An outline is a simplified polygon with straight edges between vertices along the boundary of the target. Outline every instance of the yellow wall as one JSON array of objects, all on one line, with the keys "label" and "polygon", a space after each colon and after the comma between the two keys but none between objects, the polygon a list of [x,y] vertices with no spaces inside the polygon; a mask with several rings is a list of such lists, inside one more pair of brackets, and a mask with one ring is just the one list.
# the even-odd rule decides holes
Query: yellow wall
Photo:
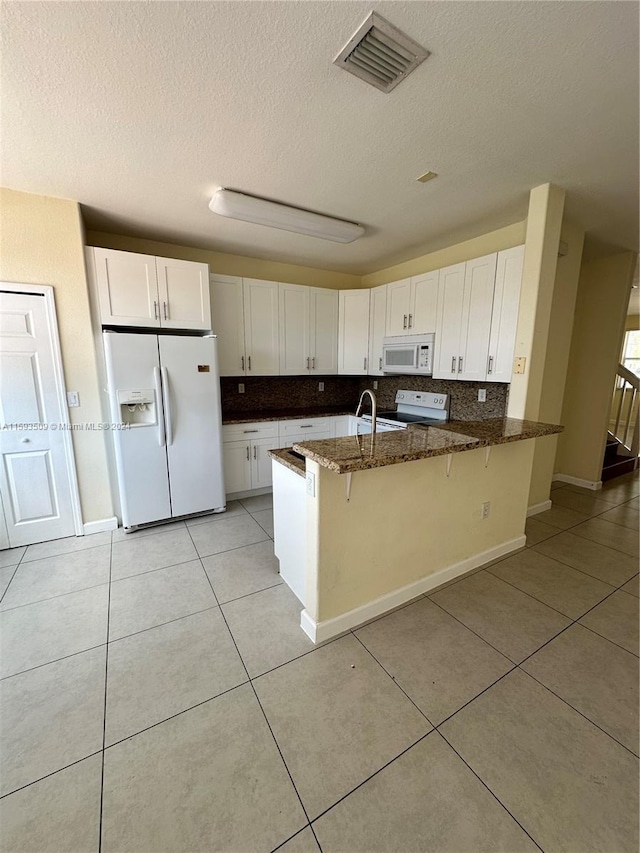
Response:
[{"label": "yellow wall", "polygon": [[[453,454],[450,476],[446,474],[446,456],[438,457],[359,472],[352,474],[351,499],[346,501],[346,477],[329,471],[308,460],[307,469],[316,472],[316,497],[307,497],[307,528],[311,535],[308,545],[306,608],[312,619],[321,622],[338,616],[480,553],[517,539],[523,535],[534,440],[494,446],[485,468],[485,449]],[[489,500],[491,507],[489,518],[481,520],[481,504]]]},{"label": "yellow wall", "polygon": [[[79,207],[75,201],[57,199],[0,188],[0,278],[5,281],[50,285],[54,287],[66,388],[79,391],[81,407],[70,409],[71,423],[102,421],[83,253],[84,242]],[[112,510],[103,433],[73,431],[73,439],[83,518],[84,523],[112,517]]]},{"label": "yellow wall", "polygon": [[525,241],[526,221],[512,224],[503,228],[422,256],[388,268],[363,276],[362,287],[372,287],[442,268],[520,245]]},{"label": "yellow wall", "polygon": [[562,418],[566,430],[559,438],[555,469],[556,473],[572,476],[596,484],[600,479],[615,373],[619,358],[620,342],[625,328],[628,300],[636,259],[635,253],[625,252],[602,258],[583,264],[580,275]]},{"label": "yellow wall", "polygon": [[88,231],[86,238],[87,245],[206,263],[210,266],[211,271],[219,274],[293,283],[336,289],[346,289],[360,287],[360,276],[297,265],[272,261],[179,245],[130,237],[102,232]]},{"label": "yellow wall", "polygon": [[[568,255],[558,258],[552,300],[539,412],[538,418],[542,421],[560,423],[562,418],[562,410],[569,356],[584,238],[584,230],[566,221],[562,225],[561,238],[568,246]],[[557,448],[558,437],[554,436],[543,442],[536,442],[529,500],[529,505],[534,506],[548,500]]]}]

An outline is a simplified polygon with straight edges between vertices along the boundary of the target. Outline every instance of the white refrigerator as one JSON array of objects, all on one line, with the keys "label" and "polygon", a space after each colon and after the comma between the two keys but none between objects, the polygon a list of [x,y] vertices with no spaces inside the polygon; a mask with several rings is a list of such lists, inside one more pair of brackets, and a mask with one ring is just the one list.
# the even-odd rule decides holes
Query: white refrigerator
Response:
[{"label": "white refrigerator", "polygon": [[123,527],[128,528],[160,520],[209,511],[222,511],[226,508],[222,456],[220,392],[216,336],[163,335],[108,332],[103,333],[115,457]]}]

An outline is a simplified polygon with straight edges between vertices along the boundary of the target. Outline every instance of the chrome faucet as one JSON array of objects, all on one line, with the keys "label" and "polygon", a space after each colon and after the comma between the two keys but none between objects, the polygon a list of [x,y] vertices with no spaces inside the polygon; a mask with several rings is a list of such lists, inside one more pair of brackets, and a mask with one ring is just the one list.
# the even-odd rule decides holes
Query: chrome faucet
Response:
[{"label": "chrome faucet", "polygon": [[364,396],[368,394],[371,399],[372,428],[371,430],[372,434],[376,434],[377,410],[377,403],[375,393],[369,389],[365,389],[361,395],[355,415],[356,419],[359,416],[362,408],[363,400]]}]

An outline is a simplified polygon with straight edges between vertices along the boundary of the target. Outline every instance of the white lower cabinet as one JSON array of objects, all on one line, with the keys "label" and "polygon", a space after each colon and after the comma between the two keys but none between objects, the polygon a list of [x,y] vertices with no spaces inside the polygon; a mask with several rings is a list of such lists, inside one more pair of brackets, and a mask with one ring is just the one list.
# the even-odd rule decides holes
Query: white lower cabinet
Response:
[{"label": "white lower cabinet", "polygon": [[223,454],[225,474],[225,494],[232,494],[271,487],[271,461],[268,451],[279,446],[278,427],[277,422],[258,422],[254,423],[223,425]]}]

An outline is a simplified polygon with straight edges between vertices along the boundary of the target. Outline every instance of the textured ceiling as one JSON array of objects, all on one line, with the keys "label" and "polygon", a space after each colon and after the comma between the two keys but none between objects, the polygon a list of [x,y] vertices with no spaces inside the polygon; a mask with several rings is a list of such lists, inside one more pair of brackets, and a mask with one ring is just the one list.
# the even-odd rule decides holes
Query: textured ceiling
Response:
[{"label": "textured ceiling", "polygon": [[[363,274],[525,217],[529,188],[549,180],[567,188],[567,213],[599,241],[635,249],[638,237],[638,4],[631,2],[148,2],[2,3],[2,184],[16,189],[79,200],[90,228]],[[378,11],[431,51],[431,57],[388,96],[332,65],[333,58],[371,9]],[[212,192],[221,185],[364,223],[368,235],[351,245],[340,245],[214,216],[207,207]],[[440,176],[426,185],[414,180],[429,168]]]}]

